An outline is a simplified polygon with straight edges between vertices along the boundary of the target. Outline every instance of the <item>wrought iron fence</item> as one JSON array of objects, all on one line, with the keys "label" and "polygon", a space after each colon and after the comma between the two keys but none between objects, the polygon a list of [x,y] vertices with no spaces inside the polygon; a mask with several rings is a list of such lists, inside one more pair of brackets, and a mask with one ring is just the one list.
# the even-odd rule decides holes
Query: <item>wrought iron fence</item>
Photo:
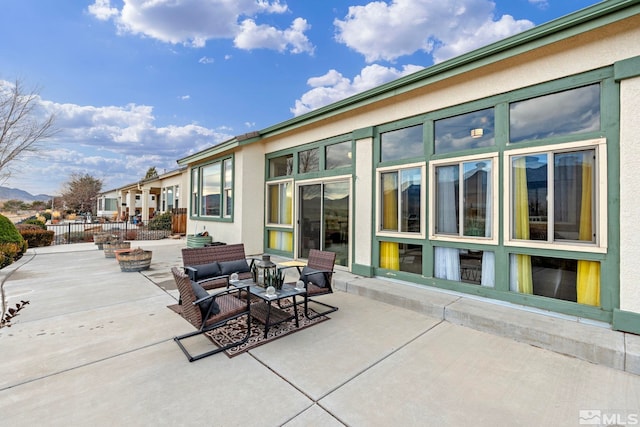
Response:
[{"label": "wrought iron fence", "polygon": [[69,222],[57,224],[48,224],[46,229],[54,231],[54,236],[53,245],[87,242],[92,242],[94,234],[102,232],[111,232],[121,240],[156,240],[168,237],[172,232],[168,230],[149,230],[147,225],[142,223],[134,224],[126,222],[88,223]]}]

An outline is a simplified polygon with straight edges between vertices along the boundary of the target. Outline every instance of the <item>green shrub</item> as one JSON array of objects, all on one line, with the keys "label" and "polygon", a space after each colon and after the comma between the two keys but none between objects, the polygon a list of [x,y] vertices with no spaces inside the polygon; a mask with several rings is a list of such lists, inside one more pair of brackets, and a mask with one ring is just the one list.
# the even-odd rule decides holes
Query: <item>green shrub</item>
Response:
[{"label": "green shrub", "polygon": [[19,225],[24,224],[35,225],[44,230],[46,230],[46,226],[45,223],[39,220],[35,217],[30,217],[21,222],[22,223],[16,224]]},{"label": "green shrub", "polygon": [[0,268],[2,268],[21,258],[27,249],[27,243],[18,231],[16,227],[7,217],[0,215]]},{"label": "green shrub", "polygon": [[29,248],[38,247],[50,246],[52,243],[55,235],[54,231],[43,229],[37,224],[29,224],[24,223],[20,224],[17,224],[16,227],[20,233],[27,243]]},{"label": "green shrub", "polygon": [[148,230],[172,230],[172,216],[171,212],[166,212],[156,216],[148,222]]}]

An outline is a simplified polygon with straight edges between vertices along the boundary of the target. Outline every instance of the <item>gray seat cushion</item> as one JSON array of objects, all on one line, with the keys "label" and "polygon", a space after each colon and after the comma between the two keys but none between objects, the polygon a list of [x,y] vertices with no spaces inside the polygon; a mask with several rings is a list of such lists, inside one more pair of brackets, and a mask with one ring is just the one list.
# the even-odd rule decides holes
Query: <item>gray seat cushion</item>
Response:
[{"label": "gray seat cushion", "polygon": [[[220,313],[220,309],[217,303],[214,299],[214,297],[198,303],[203,319],[206,319],[208,313],[211,308],[209,315],[214,315]],[[193,290],[197,301],[210,295],[202,286],[197,283],[192,281],[191,284]]]},{"label": "gray seat cushion", "polygon": [[319,287],[323,287],[323,288],[327,286],[326,273],[318,270],[313,269],[305,265],[301,273],[300,280],[306,283],[310,282],[314,284]]}]

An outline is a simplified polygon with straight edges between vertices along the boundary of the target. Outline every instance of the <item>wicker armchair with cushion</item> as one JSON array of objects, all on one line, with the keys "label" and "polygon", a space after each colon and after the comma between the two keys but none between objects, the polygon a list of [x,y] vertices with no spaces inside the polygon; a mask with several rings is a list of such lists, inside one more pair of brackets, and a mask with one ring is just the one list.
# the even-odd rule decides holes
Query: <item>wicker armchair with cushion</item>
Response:
[{"label": "wicker armchair with cushion", "polygon": [[[301,269],[298,267],[300,274],[300,279],[304,284],[307,293],[304,299],[305,317],[312,319],[338,310],[338,307],[333,306],[323,302],[318,301],[312,298],[319,296],[333,293],[332,282],[336,254],[333,252],[311,249],[309,253],[307,264]],[[328,310],[309,315],[309,301],[321,305],[328,308]]]},{"label": "wicker armchair with cushion", "polygon": [[[250,300],[246,298],[237,298],[242,290],[248,292],[247,288],[240,286],[236,288],[223,290],[214,294],[210,294],[196,282],[191,281],[188,275],[178,268],[174,266],[171,270],[177,285],[182,302],[182,315],[198,330],[173,338],[187,357],[190,362],[218,353],[246,342],[250,336],[251,328]],[[246,316],[247,334],[240,340],[197,355],[192,355],[183,344],[182,340],[199,335],[226,325],[230,320]]]}]

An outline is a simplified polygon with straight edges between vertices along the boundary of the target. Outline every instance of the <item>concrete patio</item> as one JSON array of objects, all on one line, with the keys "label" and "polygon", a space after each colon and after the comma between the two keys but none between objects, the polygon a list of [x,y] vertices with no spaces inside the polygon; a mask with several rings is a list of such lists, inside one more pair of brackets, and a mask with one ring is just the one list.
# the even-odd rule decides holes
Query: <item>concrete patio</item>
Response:
[{"label": "concrete patio", "polygon": [[[166,307],[178,300],[169,267],[182,265],[180,252],[185,240],[135,241],[133,246],[153,250],[152,268],[141,273],[123,273],[114,259],[109,259],[92,243],[30,249],[20,261],[0,271],[11,306],[22,298],[31,301],[9,328],[0,329],[0,425],[93,426],[131,425],[284,426],[376,426],[475,425],[565,426],[640,423],[640,337],[612,331],[605,326],[556,317],[450,293],[336,272],[336,293],[323,298],[341,308],[326,321],[231,358],[221,353],[190,364],[171,337],[193,330],[191,325]],[[202,337],[202,346],[212,345]]]}]

